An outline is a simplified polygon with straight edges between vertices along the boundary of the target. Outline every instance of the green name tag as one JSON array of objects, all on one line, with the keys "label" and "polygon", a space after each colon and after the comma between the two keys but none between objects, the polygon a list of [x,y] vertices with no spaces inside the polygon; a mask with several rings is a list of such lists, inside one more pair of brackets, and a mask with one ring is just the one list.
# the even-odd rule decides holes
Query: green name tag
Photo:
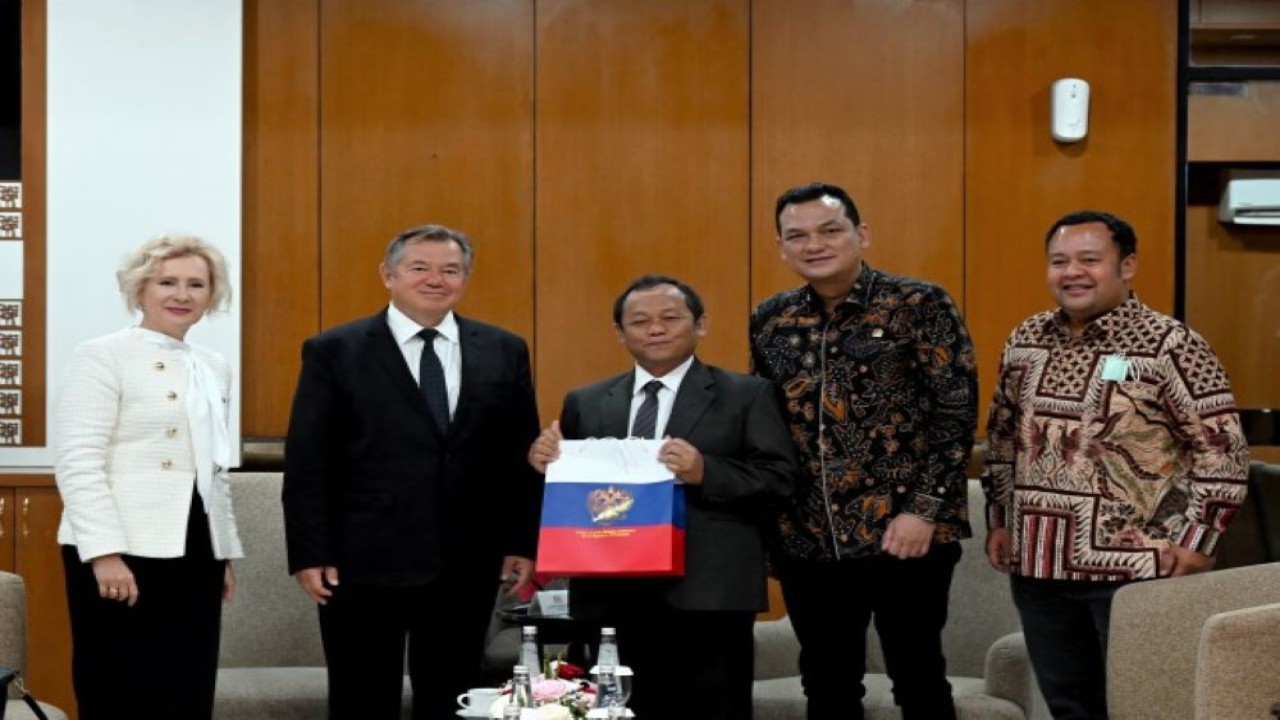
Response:
[{"label": "green name tag", "polygon": [[1129,368],[1129,363],[1126,357],[1122,355],[1112,355],[1105,358],[1102,373],[1102,380],[1117,382],[1126,380]]}]

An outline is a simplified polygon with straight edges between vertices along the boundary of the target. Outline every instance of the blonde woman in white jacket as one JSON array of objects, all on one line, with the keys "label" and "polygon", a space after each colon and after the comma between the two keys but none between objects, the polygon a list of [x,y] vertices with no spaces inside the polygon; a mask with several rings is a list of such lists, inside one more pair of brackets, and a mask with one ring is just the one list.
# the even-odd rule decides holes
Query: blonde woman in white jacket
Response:
[{"label": "blonde woman in white jacket", "polygon": [[231,599],[236,585],[230,559],[243,556],[231,506],[227,473],[231,452],[227,423],[230,378],[228,362],[214,351],[184,343],[186,332],[208,312],[226,308],[230,293],[225,262],[216,248],[196,237],[168,235],[150,240],[128,256],[116,276],[127,305],[141,312],[140,325],[81,343],[74,352],[61,389],[55,420],[57,454],[56,481],[65,507],[58,533],[64,561],[73,641],[73,680],[81,720],[121,717],[198,719],[211,717],[222,603]]}]

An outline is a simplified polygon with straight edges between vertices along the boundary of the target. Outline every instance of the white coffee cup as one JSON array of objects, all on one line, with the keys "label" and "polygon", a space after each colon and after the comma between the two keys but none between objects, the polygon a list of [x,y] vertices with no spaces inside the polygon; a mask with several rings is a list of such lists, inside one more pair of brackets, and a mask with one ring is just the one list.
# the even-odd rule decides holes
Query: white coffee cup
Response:
[{"label": "white coffee cup", "polygon": [[489,718],[489,711],[494,702],[501,696],[501,690],[497,688],[487,688],[472,688],[457,697],[457,703],[465,716]]}]

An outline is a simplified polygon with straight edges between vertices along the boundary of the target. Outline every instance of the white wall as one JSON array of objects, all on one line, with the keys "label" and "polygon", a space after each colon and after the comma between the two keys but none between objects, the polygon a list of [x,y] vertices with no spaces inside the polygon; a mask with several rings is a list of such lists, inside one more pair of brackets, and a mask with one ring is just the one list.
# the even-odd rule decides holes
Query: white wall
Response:
[{"label": "white wall", "polygon": [[[68,355],[79,341],[133,324],[119,297],[113,274],[122,256],[148,238],[167,230],[197,234],[215,243],[226,255],[231,268],[233,289],[240,288],[242,0],[48,0],[48,206],[48,399],[50,420]],[[230,313],[204,319],[187,339],[217,349],[231,361],[235,380],[232,435],[239,437],[240,304],[237,294]],[[51,449],[0,448],[0,469],[51,466]]]}]

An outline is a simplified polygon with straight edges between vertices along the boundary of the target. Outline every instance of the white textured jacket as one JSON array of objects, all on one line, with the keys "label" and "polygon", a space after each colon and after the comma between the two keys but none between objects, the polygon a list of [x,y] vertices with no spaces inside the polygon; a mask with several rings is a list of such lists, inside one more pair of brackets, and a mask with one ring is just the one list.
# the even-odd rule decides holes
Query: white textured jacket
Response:
[{"label": "white textured jacket", "polygon": [[[55,416],[56,482],[64,504],[57,542],[76,546],[82,561],[115,553],[157,558],[181,557],[185,551],[186,527],[195,480],[194,454],[184,396],[188,387],[188,366],[178,352],[147,341],[145,330],[131,328],[81,343],[71,358]],[[232,509],[226,469],[215,473],[207,517],[215,558],[226,559],[244,556]],[[215,372],[225,409],[230,386],[230,368],[221,354],[193,345],[194,352]]]}]

